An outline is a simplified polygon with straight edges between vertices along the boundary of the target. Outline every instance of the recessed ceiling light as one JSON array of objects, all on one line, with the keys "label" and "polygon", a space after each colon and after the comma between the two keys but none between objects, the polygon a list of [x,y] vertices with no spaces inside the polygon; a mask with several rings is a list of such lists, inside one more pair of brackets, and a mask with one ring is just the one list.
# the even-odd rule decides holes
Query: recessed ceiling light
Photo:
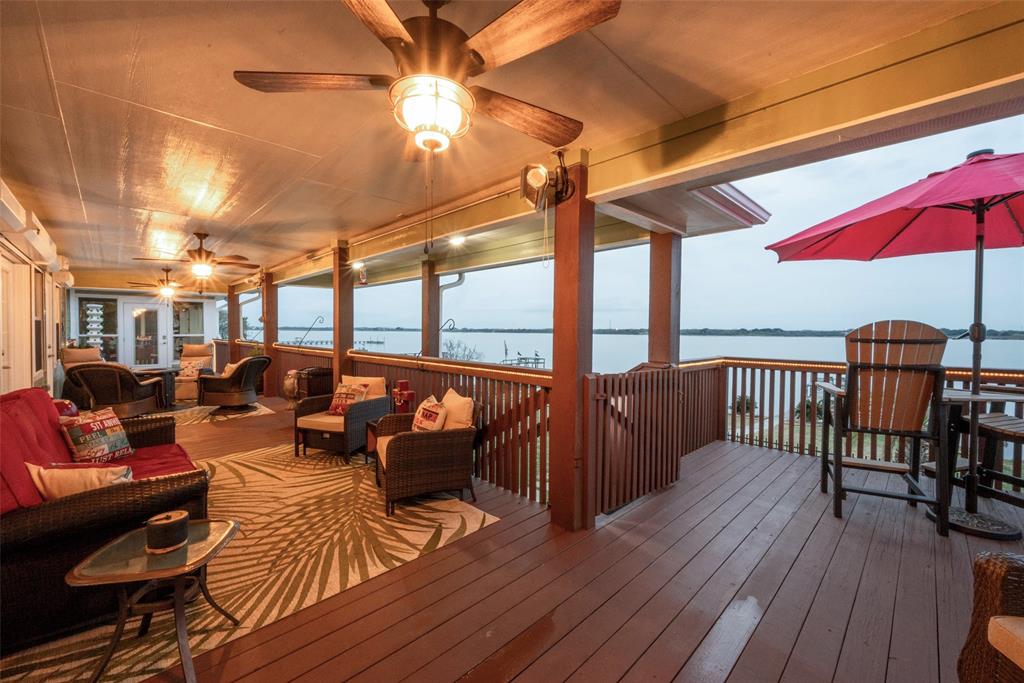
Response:
[{"label": "recessed ceiling light", "polygon": [[356,270],[360,270],[364,268],[366,264],[362,261],[356,261],[351,263],[351,267]]},{"label": "recessed ceiling light", "polygon": [[453,246],[460,246],[464,244],[467,239],[465,235],[454,235],[449,239],[449,243]]}]

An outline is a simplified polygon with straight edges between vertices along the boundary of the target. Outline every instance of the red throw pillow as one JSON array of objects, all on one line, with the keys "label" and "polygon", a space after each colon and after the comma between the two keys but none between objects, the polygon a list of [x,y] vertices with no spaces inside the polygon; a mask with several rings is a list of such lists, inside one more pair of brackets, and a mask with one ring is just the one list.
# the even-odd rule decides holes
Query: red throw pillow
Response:
[{"label": "red throw pillow", "polygon": [[75,403],[69,400],[61,399],[55,399],[53,403],[60,417],[75,417],[79,415],[79,410]]},{"label": "red throw pillow", "polygon": [[73,461],[105,462],[118,459],[132,454],[134,450],[130,444],[123,426],[111,408],[107,408],[102,410],[84,413],[76,417],[62,418],[61,425],[71,450]]},{"label": "red throw pillow", "polygon": [[327,412],[333,415],[345,415],[352,404],[364,400],[367,392],[367,387],[359,384],[339,384],[335,390],[331,404]]}]

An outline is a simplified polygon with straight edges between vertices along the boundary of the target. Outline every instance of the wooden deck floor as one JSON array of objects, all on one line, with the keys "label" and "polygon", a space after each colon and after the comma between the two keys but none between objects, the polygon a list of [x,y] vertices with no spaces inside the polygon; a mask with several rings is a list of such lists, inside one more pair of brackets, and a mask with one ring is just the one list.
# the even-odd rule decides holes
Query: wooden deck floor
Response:
[{"label": "wooden deck floor", "polygon": [[[568,533],[550,524],[546,509],[489,487],[481,487],[479,506],[503,519],[468,537],[196,658],[200,681],[450,681],[662,680],[697,681],[956,681],[955,664],[967,628],[971,607],[971,557],[989,548],[1022,551],[1022,543],[1002,544],[953,533],[948,539],[938,537],[922,511],[900,501],[851,495],[842,521],[831,516],[830,498],[817,490],[817,459],[720,441],[684,458],[682,481],[604,518],[596,530]],[[876,486],[898,486],[898,478],[852,471],[850,479]],[[1018,510],[999,504],[999,513],[1024,523]],[[171,669],[157,679],[178,681],[181,671]]]}]

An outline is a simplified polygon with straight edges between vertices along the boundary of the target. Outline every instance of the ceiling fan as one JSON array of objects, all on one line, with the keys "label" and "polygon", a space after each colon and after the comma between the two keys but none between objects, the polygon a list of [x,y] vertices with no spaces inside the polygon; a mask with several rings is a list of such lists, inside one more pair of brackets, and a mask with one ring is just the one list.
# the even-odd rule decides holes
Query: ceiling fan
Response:
[{"label": "ceiling fan", "polygon": [[147,283],[128,281],[128,284],[133,288],[155,290],[159,296],[168,299],[173,298],[177,289],[181,287],[181,284],[170,279],[171,268],[165,267],[161,269],[165,275],[161,278],[157,278],[156,281]]},{"label": "ceiling fan", "polygon": [[205,248],[204,241],[210,236],[205,233],[198,232],[194,234],[199,243],[197,248],[187,250],[188,259],[177,259],[142,257],[134,257],[133,260],[146,261],[178,262],[189,263],[192,275],[200,282],[211,277],[215,267],[254,269],[258,270],[261,266],[248,262],[247,257],[237,254],[224,256],[217,258],[215,252]]},{"label": "ceiling fan", "polygon": [[582,122],[480,86],[465,86],[466,80],[546,47],[616,17],[622,0],[572,0],[566,3],[549,0],[523,0],[471,37],[456,25],[437,17],[438,10],[450,0],[422,0],[430,12],[428,16],[413,16],[401,22],[385,0],[344,0],[345,4],[392,53],[399,76],[371,74],[234,71],[235,80],[248,87],[267,93],[327,90],[387,90],[397,123],[412,134],[416,147],[427,152],[444,152],[451,140],[467,133],[474,111],[553,146],[562,148],[582,133]]}]

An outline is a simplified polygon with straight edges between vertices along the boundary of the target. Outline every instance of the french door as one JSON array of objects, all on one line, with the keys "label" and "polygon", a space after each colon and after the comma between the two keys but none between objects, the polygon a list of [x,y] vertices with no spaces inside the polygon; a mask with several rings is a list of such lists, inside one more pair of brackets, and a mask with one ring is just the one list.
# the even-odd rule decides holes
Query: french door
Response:
[{"label": "french door", "polygon": [[126,333],[124,337],[122,363],[139,368],[159,368],[169,366],[168,321],[168,305],[159,303],[140,303],[122,302],[121,320]]}]

